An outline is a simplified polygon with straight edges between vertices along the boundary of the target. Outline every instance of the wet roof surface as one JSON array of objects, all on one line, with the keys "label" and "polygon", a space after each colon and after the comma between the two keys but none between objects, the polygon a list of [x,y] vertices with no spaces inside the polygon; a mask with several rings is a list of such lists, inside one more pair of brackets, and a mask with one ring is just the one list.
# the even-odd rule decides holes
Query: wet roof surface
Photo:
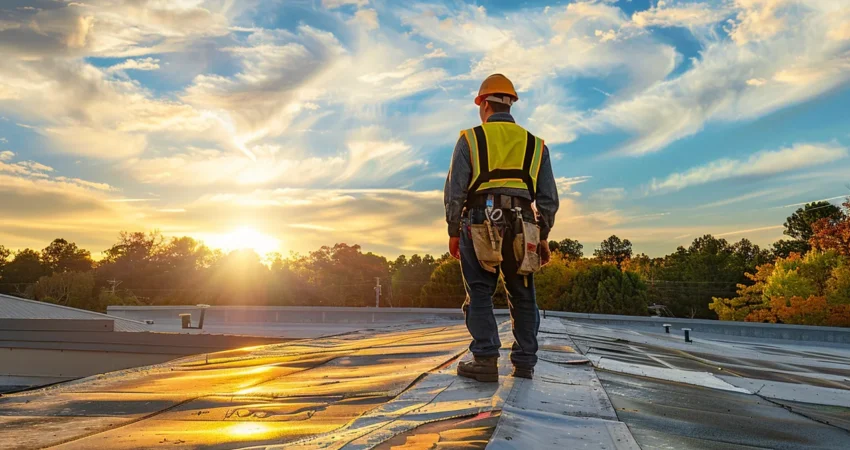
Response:
[{"label": "wet roof surface", "polygon": [[656,449],[678,449],[682,448],[727,450],[750,448],[792,449],[847,449],[849,436],[846,430],[827,425],[790,411],[780,405],[757,396],[621,374],[599,371],[599,377],[617,411],[618,417],[626,423],[643,448]]},{"label": "wet roof surface", "polygon": [[343,335],[201,355],[161,365],[106,374],[37,391],[0,397],[0,448],[60,448],[64,449],[121,448],[346,448],[468,448],[519,449],[533,448],[638,449],[850,448],[850,350],[845,346],[809,347],[792,343],[696,336],[693,344],[684,343],[680,336],[592,325],[548,318],[541,325],[540,361],[533,381],[511,378],[507,354],[511,341],[508,322],[502,324],[503,342],[500,383],[479,383],[455,376],[455,364],[465,355],[469,337],[462,323],[406,324],[380,329],[362,330]]}]

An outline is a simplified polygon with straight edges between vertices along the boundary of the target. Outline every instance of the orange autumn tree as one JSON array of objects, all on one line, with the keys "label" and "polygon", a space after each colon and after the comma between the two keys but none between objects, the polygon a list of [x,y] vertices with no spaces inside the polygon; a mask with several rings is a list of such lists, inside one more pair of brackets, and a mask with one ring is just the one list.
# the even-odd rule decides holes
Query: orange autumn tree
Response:
[{"label": "orange autumn tree", "polygon": [[809,241],[812,247],[823,251],[832,250],[843,256],[850,257],[850,196],[843,204],[844,209],[843,214],[838,219],[824,218],[819,220],[812,225],[813,234]]},{"label": "orange autumn tree", "polygon": [[712,302],[708,307],[715,312],[721,320],[736,321],[744,321],[750,314],[770,308],[765,302],[764,293],[764,289],[768,280],[774,269],[774,265],[770,263],[758,266],[755,274],[745,273],[745,276],[753,282],[753,285],[737,284],[737,292],[738,296],[730,299],[713,297]]},{"label": "orange autumn tree", "polygon": [[773,264],[759,266],[756,274],[746,274],[754,283],[750,285],[738,285],[738,297],[730,299],[714,298],[710,308],[716,312],[721,320],[730,320],[810,325],[844,326],[850,328],[850,260],[834,250],[824,251],[815,250],[803,257],[795,253],[786,258],[780,258]]}]

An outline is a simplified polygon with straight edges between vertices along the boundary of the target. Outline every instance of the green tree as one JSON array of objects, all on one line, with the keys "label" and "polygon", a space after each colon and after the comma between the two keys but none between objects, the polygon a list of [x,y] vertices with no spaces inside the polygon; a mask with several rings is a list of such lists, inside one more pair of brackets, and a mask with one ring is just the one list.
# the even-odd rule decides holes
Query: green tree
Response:
[{"label": "green tree", "polygon": [[323,303],[323,293],[308,282],[308,257],[295,253],[291,253],[286,259],[279,254],[270,255],[270,272],[271,278],[270,287],[272,303],[278,305],[297,305],[301,306],[316,305]]},{"label": "green tree", "polygon": [[428,282],[422,289],[418,306],[422,307],[445,308],[457,308],[461,307],[466,297],[465,289],[463,284],[460,263],[452,258],[445,255],[439,261]]},{"label": "green tree", "polygon": [[790,240],[782,239],[773,243],[773,248],[772,252],[775,258],[788,258],[792,253],[803,254],[807,253],[811,247],[808,242],[797,240]]},{"label": "green tree", "polygon": [[662,258],[651,258],[647,255],[642,253],[632,257],[621,265],[621,269],[637,273],[644,279],[650,279],[657,278],[656,273],[663,260]]},{"label": "green tree", "polygon": [[583,246],[579,241],[567,238],[557,242],[554,241],[550,242],[550,249],[554,253],[559,253],[567,259],[579,259],[583,257]]},{"label": "green tree", "polygon": [[11,262],[6,263],[3,269],[3,283],[2,287],[5,293],[11,293],[19,295],[24,295],[28,287],[39,279],[44,273],[44,269],[41,263],[39,252],[28,248],[16,252],[14,258]]},{"label": "green tree", "polygon": [[0,270],[3,270],[2,269],[8,261],[8,259],[11,254],[11,252],[5,247],[1,245],[0,246]]},{"label": "green tree", "polygon": [[808,242],[813,235],[812,225],[819,220],[826,218],[832,220],[839,220],[843,217],[843,213],[840,208],[826,201],[820,201],[807,204],[788,217],[784,225],[785,229],[784,234],[789,236],[799,241]]},{"label": "green tree", "polygon": [[391,275],[391,292],[393,305],[399,307],[410,307],[415,306],[421,294],[422,289],[430,280],[431,274],[437,266],[436,260],[430,255],[420,256],[415,254],[408,259],[403,255],[399,256],[391,265],[390,271]]},{"label": "green tree", "polygon": [[41,260],[44,267],[48,273],[61,272],[83,272],[91,270],[94,264],[88,250],[78,248],[76,244],[68,241],[64,239],[58,238],[41,251]]},{"label": "green tree", "polygon": [[310,253],[306,262],[306,270],[311,286],[323,292],[322,296],[329,304],[339,306],[375,306],[375,294],[374,290],[376,278],[380,278],[386,285],[389,280],[389,263],[384,257],[371,253],[362,253],[360,245],[348,245],[344,243],[338,243],[332,247],[324,246],[318,250]]},{"label": "green tree", "polygon": [[172,287],[165,284],[156,264],[156,256],[164,246],[165,240],[161,233],[154,231],[149,233],[141,232],[131,232],[121,231],[118,242],[104,252],[104,257],[97,266],[96,278],[100,286],[107,286],[110,280],[116,280],[121,282],[121,287],[143,297],[154,297],[165,293],[164,289]]},{"label": "green tree", "polygon": [[592,313],[609,314],[647,315],[647,288],[638,275],[631,272],[623,272],[609,264],[592,264],[579,271],[572,280],[569,290],[561,298],[561,309],[567,311]]},{"label": "green tree", "polygon": [[[112,293],[110,289],[101,289],[101,290],[97,298],[97,308],[92,310],[103,312],[107,311],[107,307],[114,305],[120,305],[135,306],[144,305],[144,302],[141,301],[131,293],[126,292],[122,295]],[[186,304],[184,301],[178,304]]]},{"label": "green tree", "polygon": [[749,284],[737,284],[737,297],[729,298],[714,297],[709,308],[716,313],[720,320],[739,321],[743,321],[754,312],[765,309],[769,307],[764,292],[767,283],[774,270],[774,265],[770,263],[758,266],[755,274],[746,273],[747,278],[753,283]]},{"label": "green tree", "polygon": [[594,251],[594,256],[603,262],[612,263],[620,267],[623,262],[631,258],[632,254],[632,243],[627,239],[623,240],[615,235],[613,235],[600,243],[600,248],[595,250]]},{"label": "green tree", "polygon": [[78,272],[60,271],[47,276],[42,276],[35,284],[32,290],[34,299],[46,302],[77,308],[99,311],[104,311],[94,295],[95,289],[95,280],[92,272]]},{"label": "green tree", "polygon": [[806,254],[811,248],[810,241],[815,234],[813,227],[815,223],[823,219],[830,223],[842,220],[845,216],[840,208],[826,201],[807,203],[804,207],[799,208],[790,216],[786,220],[784,224],[784,234],[794,239],[788,240],[781,240],[774,243],[774,253],[776,257],[786,258],[794,253]]},{"label": "green tree", "polygon": [[204,297],[197,299],[197,303],[222,304],[267,305],[271,303],[268,289],[270,277],[270,269],[262,263],[260,256],[253,250],[249,249],[232,251],[216,261],[205,273],[205,277],[202,281]]},{"label": "green tree", "polygon": [[836,305],[846,305],[850,304],[850,260],[846,260],[837,267],[833,269],[831,277],[827,283],[826,296],[829,304]]},{"label": "green tree", "polygon": [[834,251],[823,252],[811,251],[804,258],[796,255],[785,259],[777,260],[775,269],[768,280],[764,290],[766,299],[799,297],[806,299],[812,296],[822,297],[826,295],[834,270],[842,264],[842,258]]},{"label": "green tree", "polygon": [[775,258],[769,250],[761,248],[747,239],[742,239],[731,246],[731,250],[736,260],[734,263],[740,264],[744,270],[751,270],[761,265],[768,263],[773,262]]},{"label": "green tree", "polygon": [[850,326],[850,271],[847,267],[848,261],[834,250],[823,252],[815,250],[802,257],[796,253],[787,258],[777,259],[775,263],[759,266],[756,275],[746,274],[755,283],[749,286],[739,285],[738,296],[733,298],[715,298],[710,308],[723,320],[743,320],[759,322],[788,323],[814,325]]},{"label": "green tree", "polygon": [[754,272],[757,266],[771,261],[770,254],[745,239],[731,246],[725,239],[718,239],[709,234],[695,239],[688,248],[680,247],[673,254],[667,255],[653,275],[658,278],[650,278],[649,282],[652,288],[651,298],[656,302],[666,305],[674,315],[681,317],[715,318],[709,306],[714,298],[728,298],[734,296],[736,284],[749,284],[750,280],[746,279],[745,272]]},{"label": "green tree", "polygon": [[187,293],[197,289],[202,282],[205,270],[212,266],[224,256],[217,256],[210,249],[201,243],[189,237],[175,237],[157,246],[152,248],[144,264],[154,279],[154,283],[151,287],[159,291],[139,291],[149,297],[154,297],[157,303],[173,304],[188,301],[195,303],[207,303],[211,300],[202,295],[195,293],[199,296],[187,298]]},{"label": "green tree", "polygon": [[766,298],[787,298],[796,297],[807,298],[817,294],[817,289],[815,285],[812,281],[801,274],[798,267],[780,263],[778,264],[765,287],[764,292]]},{"label": "green tree", "polygon": [[539,272],[534,275],[535,287],[538,305],[541,309],[548,310],[561,310],[560,299],[568,291],[576,272],[563,255],[558,252],[553,252],[552,258],[549,264],[543,266]]},{"label": "green tree", "polygon": [[8,264],[11,253],[6,247],[0,245],[0,293],[6,292],[5,288],[7,287],[4,280],[4,267]]}]

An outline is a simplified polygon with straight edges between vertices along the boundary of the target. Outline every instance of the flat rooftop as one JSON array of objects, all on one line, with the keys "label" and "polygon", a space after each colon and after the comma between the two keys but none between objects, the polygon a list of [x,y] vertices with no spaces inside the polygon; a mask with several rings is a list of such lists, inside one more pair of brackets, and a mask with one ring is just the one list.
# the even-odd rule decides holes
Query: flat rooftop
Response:
[{"label": "flat rooftop", "polygon": [[511,379],[507,354],[511,339],[508,321],[503,321],[502,377],[498,383],[479,383],[455,376],[456,361],[467,356],[468,335],[462,323],[449,319],[368,327],[344,334],[193,356],[158,365],[104,374],[35,391],[0,397],[0,448],[122,449],[139,448],[269,449],[276,448],[358,448],[675,449],[850,449],[850,349],[848,345],[693,333],[693,343],[685,343],[678,325],[667,335],[662,330],[549,316],[542,322],[540,363],[534,380]]}]

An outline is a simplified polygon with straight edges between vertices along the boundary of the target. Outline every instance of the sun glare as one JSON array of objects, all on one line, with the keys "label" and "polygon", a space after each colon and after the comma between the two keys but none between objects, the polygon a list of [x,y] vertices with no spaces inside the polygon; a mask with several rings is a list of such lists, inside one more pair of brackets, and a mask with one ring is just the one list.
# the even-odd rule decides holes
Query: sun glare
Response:
[{"label": "sun glare", "polygon": [[261,233],[250,227],[242,227],[228,233],[210,236],[207,240],[209,246],[215,248],[219,248],[227,252],[236,250],[251,249],[263,256],[271,252],[279,251],[280,247],[280,241],[274,237]]}]

